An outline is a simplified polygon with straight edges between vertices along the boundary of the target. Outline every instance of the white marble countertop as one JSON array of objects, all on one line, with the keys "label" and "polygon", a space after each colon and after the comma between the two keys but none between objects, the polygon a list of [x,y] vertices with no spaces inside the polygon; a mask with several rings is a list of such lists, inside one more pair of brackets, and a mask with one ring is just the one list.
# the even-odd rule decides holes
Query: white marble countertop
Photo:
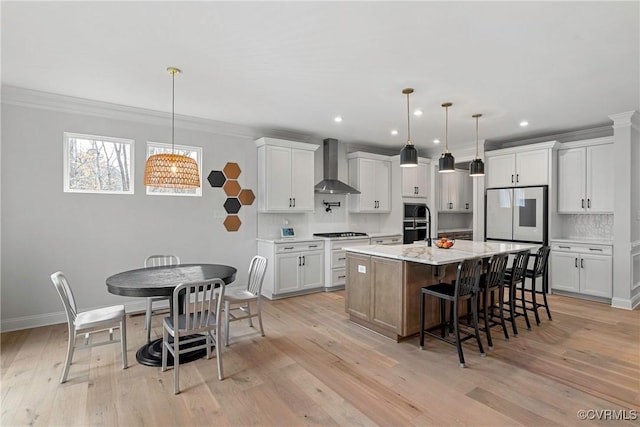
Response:
[{"label": "white marble countertop", "polygon": [[448,249],[437,248],[436,246],[429,247],[424,243],[419,243],[400,245],[379,245],[357,246],[352,247],[346,246],[344,249],[348,252],[382,257],[431,265],[444,265],[461,262],[467,259],[479,257],[489,257],[495,254],[502,253],[510,253],[528,249],[530,250],[536,248],[536,245],[527,244],[505,243],[457,240],[452,248]]},{"label": "white marble countertop", "polygon": [[565,243],[584,244],[588,244],[613,245],[613,241],[608,239],[586,238],[569,238],[564,237],[560,238],[554,238],[550,239],[550,243]]}]

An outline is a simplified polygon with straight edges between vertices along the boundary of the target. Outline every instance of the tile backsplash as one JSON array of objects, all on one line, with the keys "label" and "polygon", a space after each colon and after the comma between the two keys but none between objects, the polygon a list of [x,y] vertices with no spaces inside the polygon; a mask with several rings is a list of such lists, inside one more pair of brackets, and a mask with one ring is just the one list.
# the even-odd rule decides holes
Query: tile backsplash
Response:
[{"label": "tile backsplash", "polygon": [[607,239],[613,239],[614,214],[577,214],[575,215],[560,215],[562,222],[563,237],[570,238]]}]

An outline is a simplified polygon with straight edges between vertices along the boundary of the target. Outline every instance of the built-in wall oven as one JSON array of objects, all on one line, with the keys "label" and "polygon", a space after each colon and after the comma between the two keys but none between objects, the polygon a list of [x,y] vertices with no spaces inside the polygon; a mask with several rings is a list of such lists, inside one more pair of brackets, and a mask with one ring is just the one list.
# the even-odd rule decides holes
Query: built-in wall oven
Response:
[{"label": "built-in wall oven", "polygon": [[418,241],[426,241],[428,226],[427,209],[427,204],[405,203],[404,206],[403,229],[403,244],[409,244]]}]

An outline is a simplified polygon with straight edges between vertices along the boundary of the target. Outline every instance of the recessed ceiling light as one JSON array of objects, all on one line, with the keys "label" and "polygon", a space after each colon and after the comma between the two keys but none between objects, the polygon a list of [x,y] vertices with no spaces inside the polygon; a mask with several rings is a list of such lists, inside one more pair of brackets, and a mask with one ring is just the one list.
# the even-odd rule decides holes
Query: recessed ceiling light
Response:
[{"label": "recessed ceiling light", "polygon": [[529,122],[528,124],[528,121],[522,121],[518,124],[522,127],[524,127],[528,126]]},{"label": "recessed ceiling light", "polygon": [[440,140],[438,139],[434,139],[433,142],[435,144],[439,144],[440,142]]},{"label": "recessed ceiling light", "polygon": [[415,110],[414,113],[415,116],[420,116],[424,113],[420,110]]},{"label": "recessed ceiling light", "polygon": [[343,118],[340,116],[336,116],[334,119],[335,122],[339,123],[343,121]]},{"label": "recessed ceiling light", "polygon": [[398,134],[398,130],[394,129],[390,131],[391,135],[396,135]]}]

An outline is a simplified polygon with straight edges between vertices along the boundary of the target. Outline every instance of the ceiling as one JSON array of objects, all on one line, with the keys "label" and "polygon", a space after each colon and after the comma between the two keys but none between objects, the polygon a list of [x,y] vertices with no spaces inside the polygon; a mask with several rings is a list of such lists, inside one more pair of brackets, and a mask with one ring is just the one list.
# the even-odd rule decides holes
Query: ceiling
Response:
[{"label": "ceiling", "polygon": [[[444,138],[444,101],[453,102],[449,112],[449,149],[472,147],[475,139],[474,113],[483,113],[479,123],[480,139],[518,139],[608,124],[610,114],[640,109],[640,2],[328,2],[92,2],[22,2],[2,1],[2,84],[166,112],[171,110],[171,78],[165,68],[175,66],[184,71],[176,79],[175,113],[260,129],[265,134],[291,131],[316,141],[330,136],[344,142],[399,149],[407,140],[407,107],[403,87],[414,87],[410,110],[422,109],[423,116],[411,116],[411,137],[420,152],[444,149],[431,141]],[[518,125],[523,119],[531,123],[525,129]],[[333,121],[337,115],[344,117],[340,124]]]}]

